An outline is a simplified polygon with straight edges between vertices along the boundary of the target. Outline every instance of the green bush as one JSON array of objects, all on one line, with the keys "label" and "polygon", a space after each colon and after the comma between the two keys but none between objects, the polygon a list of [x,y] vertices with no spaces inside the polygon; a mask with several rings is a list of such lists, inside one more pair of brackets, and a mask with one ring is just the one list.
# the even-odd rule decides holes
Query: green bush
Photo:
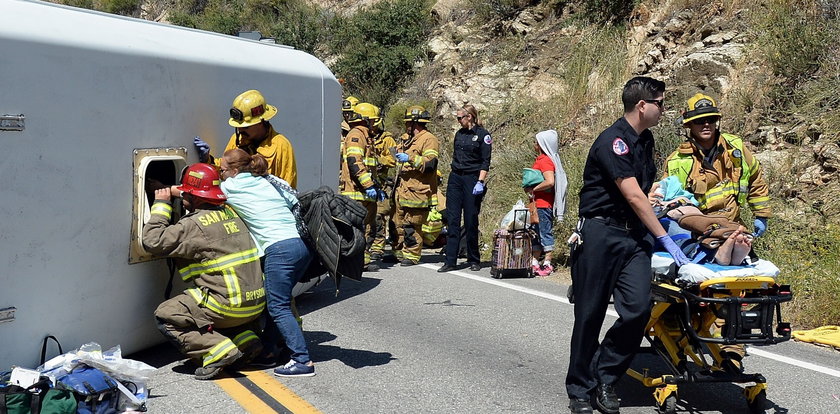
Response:
[{"label": "green bush", "polygon": [[327,25],[327,20],[316,6],[311,5],[304,0],[246,0],[241,19],[243,25],[241,30],[255,30],[260,32],[263,36],[275,38],[278,43],[294,47],[313,54],[321,42],[322,32]]},{"label": "green bush", "polygon": [[113,14],[128,15],[132,15],[138,10],[141,0],[101,0],[101,10]]},{"label": "green bush", "polygon": [[242,26],[240,16],[243,6],[242,1],[232,0],[180,0],[176,5],[169,17],[172,24],[232,35],[237,35]]},{"label": "green bush", "polygon": [[349,19],[336,19],[330,41],[330,49],[340,56],[333,71],[346,80],[345,88],[348,92],[376,105],[383,106],[396,94],[403,83],[413,75],[416,62],[426,60],[426,43],[432,26],[430,21],[429,4],[424,0],[384,0],[367,8],[362,9]]},{"label": "green bush", "polygon": [[[435,102],[427,98],[422,100],[400,101],[389,107],[383,108],[382,115],[386,129],[390,131],[397,138],[405,132],[405,128],[404,117],[406,109],[410,106],[417,105],[424,107],[430,114],[436,113],[436,109]],[[439,140],[442,137],[438,136]]]},{"label": "green bush", "polygon": [[[755,248],[763,257],[772,261],[781,271],[778,281],[792,285],[794,301],[784,308],[784,318],[795,322],[794,329],[808,329],[825,325],[836,325],[840,319],[840,307],[836,306],[837,294],[840,290],[840,279],[837,275],[840,261],[840,229],[836,223],[827,220],[812,224],[798,216],[790,218],[777,216],[771,219],[767,233],[756,241]],[[783,208],[784,200],[775,200],[773,208]]]},{"label": "green bush", "polygon": [[583,0],[583,11],[585,16],[591,20],[597,22],[603,22],[620,23],[625,21],[629,16],[636,4],[638,0]]},{"label": "green bush", "polygon": [[766,57],[776,75],[795,81],[814,73],[819,68],[821,60],[827,50],[826,45],[832,34],[829,28],[829,22],[814,1],[804,0],[772,0],[767,3],[766,9],[759,12],[756,30],[759,34],[758,43],[766,53]]},{"label": "green bush", "polygon": [[301,0],[182,0],[177,2],[169,18],[173,24],[237,36],[240,31],[258,31],[265,37],[272,37],[280,44],[291,46],[313,54],[321,41],[322,31],[327,25],[326,20],[319,9]]},{"label": "green bush", "polygon": [[480,0],[472,3],[479,23],[483,23],[489,20],[508,20],[517,16],[524,8],[539,3],[535,0]]}]

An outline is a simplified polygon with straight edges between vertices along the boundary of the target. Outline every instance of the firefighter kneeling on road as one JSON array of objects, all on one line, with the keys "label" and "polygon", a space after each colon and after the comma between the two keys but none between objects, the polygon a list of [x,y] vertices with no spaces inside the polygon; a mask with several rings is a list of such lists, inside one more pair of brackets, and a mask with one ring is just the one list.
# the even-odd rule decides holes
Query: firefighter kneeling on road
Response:
[{"label": "firefighter kneeling on road", "polygon": [[406,111],[404,118],[406,132],[402,137],[396,157],[398,164],[398,172],[395,195],[396,214],[395,219],[399,239],[397,248],[402,254],[401,266],[410,266],[419,263],[423,244],[423,225],[426,224],[430,209],[437,205],[437,190],[438,182],[437,171],[439,140],[425,128],[430,119],[430,114],[421,106],[410,106]]},{"label": "firefighter kneeling on road", "polygon": [[[162,303],[154,313],[159,329],[180,351],[200,364],[194,373],[197,379],[212,379],[224,368],[241,359],[243,363],[257,355],[263,348],[255,332],[258,328],[258,319],[265,307],[265,295],[258,251],[244,223],[232,209],[224,204],[226,198],[220,188],[220,178],[214,166],[200,163],[192,165],[183,172],[181,186],[156,190],[150,218],[143,230],[143,245],[150,253],[172,257],[183,281],[194,285],[181,294]],[[174,224],[169,224],[172,211],[172,191],[181,193],[184,207],[191,212]]]},{"label": "firefighter kneeling on road", "polygon": [[370,252],[371,246],[376,235],[376,222],[377,202],[385,199],[385,194],[377,184],[375,174],[378,163],[376,153],[371,136],[373,125],[379,118],[379,108],[369,103],[360,103],[354,106],[354,112],[350,117],[348,121],[352,129],[346,136],[342,159],[339,190],[341,194],[361,203],[367,211],[365,219],[365,234],[367,243],[364,258],[365,271],[375,271],[379,268],[377,264],[371,262]]}]

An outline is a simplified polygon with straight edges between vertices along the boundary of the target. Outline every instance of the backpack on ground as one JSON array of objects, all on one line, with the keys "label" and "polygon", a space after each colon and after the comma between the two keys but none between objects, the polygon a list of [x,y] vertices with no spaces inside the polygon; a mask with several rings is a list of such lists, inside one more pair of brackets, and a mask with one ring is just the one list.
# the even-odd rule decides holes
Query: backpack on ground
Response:
[{"label": "backpack on ground", "polygon": [[77,414],[117,414],[117,406],[120,394],[118,390],[117,381],[100,370],[84,365],[80,365],[68,373],[56,379],[57,387],[72,391],[78,403]]},{"label": "backpack on ground", "polygon": [[7,376],[0,374],[0,414],[73,414],[77,412],[77,403],[71,391],[52,388],[48,377],[43,376],[34,384],[26,388],[16,385],[5,385],[8,380]]}]

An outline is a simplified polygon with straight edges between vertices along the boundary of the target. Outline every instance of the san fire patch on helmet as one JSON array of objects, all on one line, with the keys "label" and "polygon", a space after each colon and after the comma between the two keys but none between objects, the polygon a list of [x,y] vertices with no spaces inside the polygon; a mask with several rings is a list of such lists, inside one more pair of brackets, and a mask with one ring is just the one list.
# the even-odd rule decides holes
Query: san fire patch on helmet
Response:
[{"label": "san fire patch on helmet", "polygon": [[262,105],[260,105],[255,107],[251,108],[251,116],[254,117],[260,116],[264,114],[265,112],[265,107]]},{"label": "san fire patch on helmet", "polygon": [[626,155],[629,151],[629,146],[620,138],[618,137],[613,140],[612,146],[613,152],[618,155]]}]

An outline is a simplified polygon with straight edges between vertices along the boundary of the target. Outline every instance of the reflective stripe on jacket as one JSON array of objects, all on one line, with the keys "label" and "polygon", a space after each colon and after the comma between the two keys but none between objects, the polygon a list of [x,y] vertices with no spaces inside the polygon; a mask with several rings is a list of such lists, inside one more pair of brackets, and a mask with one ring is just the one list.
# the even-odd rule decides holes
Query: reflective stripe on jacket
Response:
[{"label": "reflective stripe on jacket", "polygon": [[353,128],[344,139],[344,149],[341,156],[343,160],[341,167],[339,193],[355,200],[368,200],[364,193],[365,189],[376,185],[373,174],[378,164],[370,133],[368,128],[360,125]]},{"label": "reflective stripe on jacket", "polygon": [[740,205],[748,204],[757,217],[769,217],[771,213],[769,202],[769,189],[763,177],[761,166],[758,161],[744,145],[740,137],[729,134],[721,134],[718,143],[722,148],[711,166],[703,165],[703,154],[692,142],[684,142],[667,159],[664,177],[672,175],[677,176],[685,189],[692,192],[700,203],[699,207],[704,213],[724,215],[730,220],[741,222],[740,217]]},{"label": "reflective stripe on jacket", "polygon": [[182,279],[195,285],[186,291],[200,306],[229,317],[247,318],[259,314],[265,308],[265,294],[258,252],[245,224],[229,206],[207,209],[199,209],[182,217],[177,223],[170,225],[171,205],[168,201],[156,200],[151,209],[151,216],[143,231],[143,243],[146,250],[153,254],[172,257]]},{"label": "reflective stripe on jacket", "polygon": [[[432,133],[425,130],[418,133],[413,139],[403,136],[400,145],[400,150],[409,156],[408,161],[400,165],[399,182],[396,193],[396,198],[400,206],[410,208],[425,208],[437,205],[437,192],[438,180],[436,164],[438,159],[439,141]],[[434,163],[436,168],[428,168]]]}]

